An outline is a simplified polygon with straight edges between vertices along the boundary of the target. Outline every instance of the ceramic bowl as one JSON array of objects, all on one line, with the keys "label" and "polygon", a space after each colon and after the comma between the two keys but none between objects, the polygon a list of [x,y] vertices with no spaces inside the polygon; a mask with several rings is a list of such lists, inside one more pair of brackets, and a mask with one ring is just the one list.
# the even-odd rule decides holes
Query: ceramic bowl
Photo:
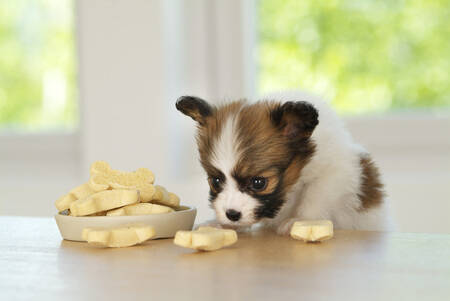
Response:
[{"label": "ceramic bowl", "polygon": [[169,213],[133,216],[96,216],[76,217],[59,214],[55,215],[55,219],[60,232],[63,239],[74,241],[83,241],[81,235],[83,228],[94,227],[92,228],[99,227],[103,228],[116,227],[123,225],[138,223],[141,224],[147,224],[154,227],[156,234],[155,238],[173,238],[178,230],[192,230],[194,223],[197,211],[195,207],[182,206],[179,210]]}]

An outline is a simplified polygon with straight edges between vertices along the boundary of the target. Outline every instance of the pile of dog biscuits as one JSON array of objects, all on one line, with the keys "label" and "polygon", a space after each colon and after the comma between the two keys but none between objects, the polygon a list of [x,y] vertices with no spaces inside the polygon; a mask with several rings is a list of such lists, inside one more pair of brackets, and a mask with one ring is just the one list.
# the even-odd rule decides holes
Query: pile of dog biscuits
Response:
[{"label": "pile of dog biscuits", "polygon": [[[180,206],[180,199],[176,194],[167,191],[163,186],[153,185],[155,179],[153,173],[144,167],[132,172],[113,170],[107,162],[97,161],[91,165],[89,181],[73,189],[67,194],[60,197],[54,204],[60,213],[75,217],[86,216],[113,216],[142,215],[168,213],[172,212]],[[83,239],[89,242],[111,247],[130,246],[152,238],[156,233],[151,226],[143,225],[129,225],[121,228],[107,229],[84,229],[82,235]]]},{"label": "pile of dog biscuits", "polygon": [[133,172],[128,172],[113,170],[108,163],[101,161],[96,161],[91,165],[89,181],[73,189],[67,194],[59,198],[55,203],[55,205],[59,212],[64,212],[72,216],[131,215],[140,215],[173,212],[179,206],[180,200],[176,194],[167,191],[163,186],[153,185],[154,181],[154,176],[152,172],[145,168],[141,168]]}]

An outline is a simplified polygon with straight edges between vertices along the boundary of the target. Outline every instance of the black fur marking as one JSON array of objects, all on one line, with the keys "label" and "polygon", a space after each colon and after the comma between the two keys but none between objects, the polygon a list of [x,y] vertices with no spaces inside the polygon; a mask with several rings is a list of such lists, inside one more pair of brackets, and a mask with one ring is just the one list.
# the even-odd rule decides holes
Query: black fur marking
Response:
[{"label": "black fur marking", "polygon": [[[285,171],[295,158],[293,154],[286,165],[275,164],[269,167],[274,169],[274,167],[278,170],[277,175],[279,179],[277,185],[275,189],[272,193],[266,194],[259,194],[255,192],[248,188],[251,177],[249,178],[240,177],[235,171],[232,174],[233,178],[237,181],[239,190],[250,195],[258,201],[261,205],[255,208],[254,214],[256,219],[267,218],[274,218],[277,214],[285,202],[284,198],[284,194],[282,190],[283,184],[283,174]],[[259,174],[255,174],[256,177]]]},{"label": "black fur marking", "polygon": [[[214,167],[214,172],[208,175],[208,182],[210,186],[209,197],[209,201],[212,202],[216,199],[218,195],[223,189],[223,187],[226,183],[226,176],[219,170],[215,168]],[[219,178],[221,181],[221,186],[217,189],[214,188],[210,182],[212,178],[216,178],[215,177]]]},{"label": "black fur marking", "polygon": [[209,116],[211,116],[213,111],[213,107],[204,100],[200,98],[193,96],[183,96],[178,98],[176,102],[176,107],[179,111],[197,121],[200,125],[204,125],[204,119]]},{"label": "black fur marking", "polygon": [[218,193],[214,192],[211,188],[209,191],[209,202],[213,203],[214,202],[218,195]]},{"label": "black fur marking", "polygon": [[318,112],[310,102],[300,101],[294,102],[290,101],[283,104],[271,111],[271,119],[274,125],[280,128],[290,138],[302,138],[309,137],[319,122],[318,117]]},{"label": "black fur marking", "polygon": [[261,205],[256,208],[254,214],[256,219],[267,218],[274,218],[285,202],[282,195],[281,189],[283,180],[281,175],[278,177],[281,177],[275,189],[272,193],[268,194],[258,194],[249,189],[248,188],[248,179],[241,178],[234,176],[234,177],[238,183],[239,190],[250,195],[258,201]]},{"label": "black fur marking", "polygon": [[[262,195],[254,194],[253,196],[261,205],[254,209],[254,214],[256,219],[269,218],[274,218],[277,214],[285,202],[283,193],[281,188],[283,187],[283,175],[280,171],[279,176],[279,180],[277,185],[274,191],[270,194]],[[293,158],[291,158],[290,161],[291,162]],[[287,167],[282,170],[284,171]]]},{"label": "black fur marking", "polygon": [[283,182],[283,177],[281,173],[278,174],[279,180],[277,185],[275,189],[272,193],[266,194],[260,194],[256,193],[248,188],[249,184],[249,179],[243,178],[238,176],[234,174],[233,176],[236,180],[240,191],[246,193],[250,195],[258,201],[261,205],[256,208],[254,214],[256,219],[267,218],[274,218],[284,203],[282,194],[281,189]]},{"label": "black fur marking", "polygon": [[256,219],[267,218],[274,218],[277,214],[281,208],[285,201],[280,194],[279,187],[272,193],[268,195],[255,195],[252,197],[256,198],[261,205],[256,208],[254,212]]},{"label": "black fur marking", "polygon": [[232,174],[233,177],[236,181],[238,185],[238,188],[240,192],[245,192],[248,185],[248,179],[243,177],[238,176],[234,171]]}]

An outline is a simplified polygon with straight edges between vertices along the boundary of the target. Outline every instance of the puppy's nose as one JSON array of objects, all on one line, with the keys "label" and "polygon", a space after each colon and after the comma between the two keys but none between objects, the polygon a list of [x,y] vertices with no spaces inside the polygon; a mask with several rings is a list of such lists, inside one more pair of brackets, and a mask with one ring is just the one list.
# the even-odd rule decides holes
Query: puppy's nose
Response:
[{"label": "puppy's nose", "polygon": [[237,221],[239,220],[241,216],[241,212],[231,209],[230,209],[226,211],[226,215],[229,220],[233,221]]}]

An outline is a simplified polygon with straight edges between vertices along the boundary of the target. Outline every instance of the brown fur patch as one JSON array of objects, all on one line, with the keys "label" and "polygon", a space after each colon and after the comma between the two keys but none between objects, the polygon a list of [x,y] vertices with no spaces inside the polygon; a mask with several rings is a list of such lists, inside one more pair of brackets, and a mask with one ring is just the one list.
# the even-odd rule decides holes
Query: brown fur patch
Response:
[{"label": "brown fur patch", "polygon": [[236,165],[234,172],[241,177],[248,177],[255,176],[269,168],[282,165],[287,166],[292,156],[288,147],[288,139],[274,127],[270,119],[271,104],[265,102],[256,104],[242,108],[238,117],[237,122],[238,150],[241,155]]},{"label": "brown fur patch", "polygon": [[303,156],[298,156],[288,167],[285,171],[284,174],[284,188],[287,192],[292,185],[296,183],[300,176],[303,168],[310,160],[315,150],[315,144],[311,143],[311,151],[310,153]]},{"label": "brown fur patch", "polygon": [[368,154],[363,154],[365,155],[361,155],[360,161],[361,171],[361,177],[360,192],[358,196],[361,201],[361,211],[376,207],[382,204],[383,200],[385,194],[383,188],[383,184],[381,183],[380,176],[378,169]]},{"label": "brown fur patch", "polygon": [[231,116],[236,114],[245,103],[245,100],[239,100],[225,105],[219,108],[214,108],[211,116],[207,117],[205,124],[198,127],[197,138],[196,136],[200,157],[200,161],[203,167],[208,174],[208,175],[219,176],[219,172],[215,167],[211,165],[210,160],[213,150],[214,144],[220,136],[224,125],[227,119]]},{"label": "brown fur patch", "polygon": [[225,122],[232,116],[237,117],[238,140],[238,148],[240,155],[232,175],[242,179],[248,179],[255,176],[262,176],[268,178],[269,182],[264,192],[259,192],[264,194],[273,192],[278,185],[279,177],[283,177],[286,188],[294,184],[300,175],[300,171],[314,152],[314,146],[313,142],[308,142],[307,151],[300,154],[289,147],[290,139],[271,123],[271,111],[281,105],[277,102],[261,102],[247,106],[244,99],[227,104],[218,108],[214,108],[212,115],[206,118],[206,123],[198,128],[197,140],[201,163],[209,175],[219,176],[219,172],[210,162],[214,144],[220,136]]},{"label": "brown fur patch", "polygon": [[[239,130],[238,135],[240,158],[234,169],[233,174],[236,178],[246,179],[256,176],[262,176],[268,178],[269,182],[265,190],[257,194],[264,195],[274,193],[276,189],[278,195],[284,195],[294,183],[298,180],[301,170],[311,157],[314,151],[314,144],[310,141],[305,141],[308,151],[299,153],[297,149],[290,148],[290,138],[282,131],[272,124],[271,116],[271,112],[280,105],[276,102],[262,102],[253,105],[244,107],[240,112],[237,125]],[[270,176],[265,175],[270,171]]]},{"label": "brown fur patch", "polygon": [[263,195],[274,193],[277,188],[279,183],[279,172],[276,168],[271,168],[257,175],[259,177],[263,177],[266,179],[267,183],[266,188],[263,190],[258,192],[258,194]]},{"label": "brown fur patch", "polygon": [[[225,181],[236,180],[241,191],[250,194],[262,203],[255,213],[257,218],[268,217],[274,217],[285,200],[286,194],[297,181],[300,176],[302,168],[308,163],[315,151],[315,145],[308,134],[300,133],[297,138],[286,134],[283,127],[274,123],[273,112],[281,107],[280,102],[259,102],[255,104],[248,105],[243,101],[236,101],[222,107],[214,108],[212,114],[206,118],[206,122],[198,128],[197,142],[200,154],[200,160],[209,177],[217,177]],[[224,173],[229,171],[221,171],[211,164],[215,144],[221,135],[224,126],[229,117],[235,118],[235,126],[237,142],[236,148],[239,156],[231,174],[234,179],[225,179]],[[252,177],[264,177],[268,181],[266,188],[262,191],[252,190],[250,185]],[[212,187],[210,194],[210,200],[214,200],[219,192]]]}]

